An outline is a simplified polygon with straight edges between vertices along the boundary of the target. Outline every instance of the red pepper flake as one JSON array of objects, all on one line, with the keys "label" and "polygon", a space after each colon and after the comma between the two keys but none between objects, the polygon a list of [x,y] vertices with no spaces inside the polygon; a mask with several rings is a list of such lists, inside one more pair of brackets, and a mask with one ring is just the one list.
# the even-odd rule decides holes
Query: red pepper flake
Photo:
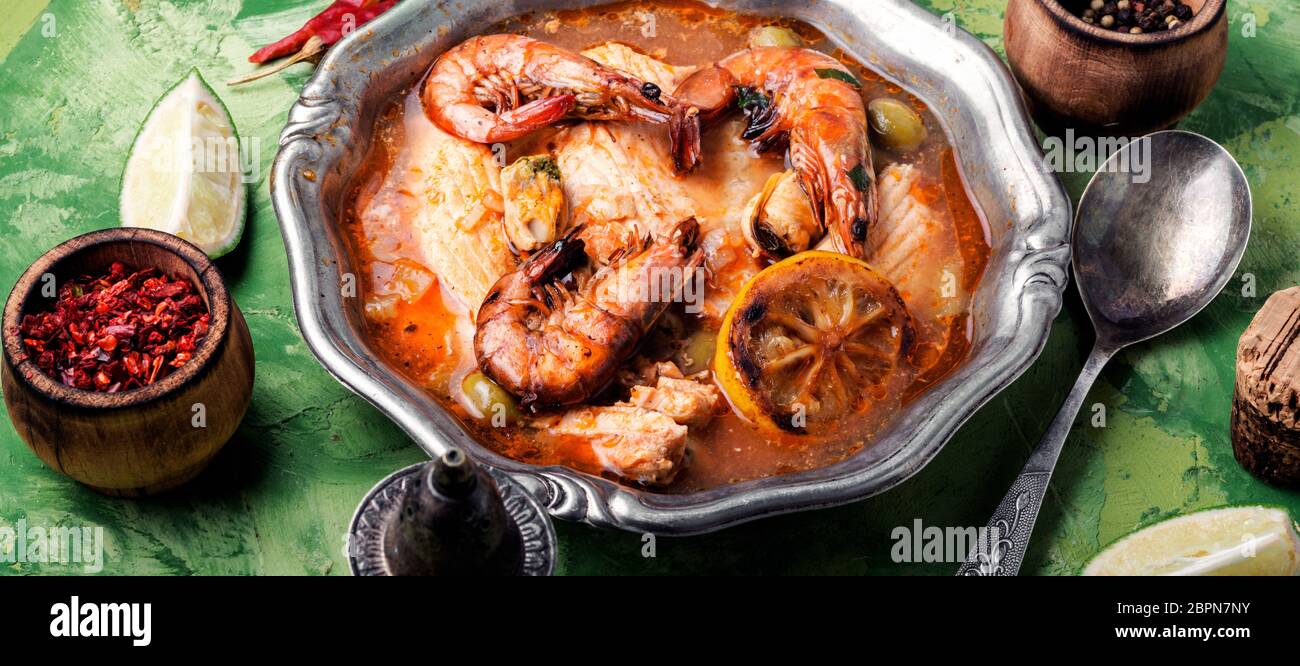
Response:
[{"label": "red pepper flake", "polygon": [[68,385],[79,389],[109,392],[133,389],[151,384],[188,362],[210,328],[210,313],[190,281],[165,275],[153,267],[134,271],[121,262],[114,262],[105,276],[80,276],[61,285],[52,309],[24,315],[19,329],[24,345],[42,371]]},{"label": "red pepper flake", "polygon": [[394,6],[398,0],[336,0],[297,31],[282,39],[260,49],[249,57],[250,62],[259,64],[299,52],[312,36],[317,36],[327,46],[335,43],[348,33],[370,21]]}]

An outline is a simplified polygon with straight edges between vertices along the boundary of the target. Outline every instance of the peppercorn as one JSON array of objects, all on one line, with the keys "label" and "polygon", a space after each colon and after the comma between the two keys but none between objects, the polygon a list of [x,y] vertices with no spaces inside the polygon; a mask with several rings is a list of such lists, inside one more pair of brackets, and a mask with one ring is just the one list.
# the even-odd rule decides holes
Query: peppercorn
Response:
[{"label": "peppercorn", "polygon": [[1085,23],[1097,25],[1105,29],[1134,34],[1167,30],[1181,25],[1195,14],[1194,10],[1182,0],[1090,0],[1078,15]]}]

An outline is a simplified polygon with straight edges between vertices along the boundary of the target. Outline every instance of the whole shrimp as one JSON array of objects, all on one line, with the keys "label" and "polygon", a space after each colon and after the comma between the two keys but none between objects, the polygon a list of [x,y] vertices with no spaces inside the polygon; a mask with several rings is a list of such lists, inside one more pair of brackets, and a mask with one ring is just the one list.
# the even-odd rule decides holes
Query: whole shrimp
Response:
[{"label": "whole shrimp", "polygon": [[422,98],[426,115],[444,130],[469,141],[488,143],[509,141],[566,118],[581,118],[591,120],[640,120],[658,124],[669,122],[676,101],[655,86],[552,44],[517,35],[499,34],[474,37],[443,53],[433,67],[425,83]]},{"label": "whole shrimp", "polygon": [[[519,397],[525,406],[561,406],[584,402],[610,383],[622,362],[632,354],[641,339],[672,301],[680,299],[686,280],[693,279],[703,260],[698,222],[688,217],[663,236],[645,242],[602,268],[572,291],[560,281],[587,260],[579,226],[528,259],[519,269],[502,277],[490,290],[478,312],[474,346],[480,369],[504,388]],[[662,284],[665,275],[675,275],[666,291],[644,288],[652,284]]]},{"label": "whole shrimp", "polygon": [[816,51],[795,47],[758,47],[735,53],[689,76],[674,93],[679,104],[670,125],[674,166],[681,174],[692,170],[701,162],[700,141],[701,124],[713,123],[735,105],[749,118],[741,137],[754,143],[761,153],[788,144],[790,161],[810,202],[820,231],[831,230],[834,250],[862,258],[868,229],[876,221],[878,205],[865,111],[857,80],[838,60]]}]

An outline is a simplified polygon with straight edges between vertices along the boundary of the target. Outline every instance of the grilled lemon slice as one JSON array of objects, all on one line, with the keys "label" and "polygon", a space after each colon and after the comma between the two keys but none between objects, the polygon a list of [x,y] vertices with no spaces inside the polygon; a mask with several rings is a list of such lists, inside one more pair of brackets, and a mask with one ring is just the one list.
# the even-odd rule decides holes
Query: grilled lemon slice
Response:
[{"label": "grilled lemon slice", "polygon": [[873,403],[904,389],[915,373],[907,359],[914,336],[912,322],[903,302],[890,283],[864,262],[838,253],[808,250],[773,265],[756,275],[741,289],[723,320],[714,361],[717,382],[740,414],[762,428],[798,433],[820,433],[842,418],[864,411]]}]

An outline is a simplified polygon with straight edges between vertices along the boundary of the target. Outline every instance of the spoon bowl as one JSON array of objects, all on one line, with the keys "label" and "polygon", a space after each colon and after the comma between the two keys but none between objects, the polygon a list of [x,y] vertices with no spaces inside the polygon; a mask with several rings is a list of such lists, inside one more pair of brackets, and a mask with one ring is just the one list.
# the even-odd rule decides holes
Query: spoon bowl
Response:
[{"label": "spoon bowl", "polygon": [[1073,265],[1079,291],[1099,337],[1119,347],[1157,336],[1181,324],[1208,305],[1230,279],[1243,254],[1250,233],[1251,201],[1248,183],[1240,167],[1225,149],[1201,135],[1175,130],[1155,133],[1126,144],[1105,161],[1084,191],[1077,209],[1073,245]]},{"label": "spoon bowl", "polygon": [[1095,345],[1071,391],[1022,470],[989,521],[987,545],[973,550],[958,571],[959,575],[1017,575],[1055,465],[1071,427],[1091,387],[1110,358],[1123,347],[1159,335],[1183,323],[1209,304],[1232,276],[1244,252],[1251,226],[1251,198],[1244,174],[1229,153],[1210,139],[1184,131],[1161,131],[1132,141],[1105,160],[1082,195],[1075,220],[1073,259],[1076,284],[1097,334]]}]

